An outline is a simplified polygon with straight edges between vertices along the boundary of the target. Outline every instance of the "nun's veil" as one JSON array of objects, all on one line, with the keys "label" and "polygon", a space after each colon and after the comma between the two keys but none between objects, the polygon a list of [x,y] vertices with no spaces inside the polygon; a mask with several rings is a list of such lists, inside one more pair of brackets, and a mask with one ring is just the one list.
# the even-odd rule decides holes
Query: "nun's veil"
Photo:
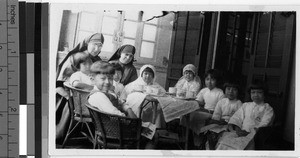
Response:
[{"label": "nun's veil", "polygon": [[[128,50],[126,51],[131,50],[132,54],[134,55],[136,50],[134,46],[130,45],[126,44],[128,45],[124,45],[117,49],[116,51],[109,60],[110,61],[119,60],[120,57],[122,52],[123,52],[124,49]],[[134,56],[133,57],[132,61],[127,64],[131,64],[135,61]]]},{"label": "nun's veil", "polygon": [[96,33],[94,34],[93,34],[87,37],[81,42],[76,45],[66,56],[59,65],[57,71],[57,78],[60,73],[61,69],[63,65],[70,56],[78,52],[82,52],[87,50],[88,43],[94,38],[98,38],[98,40],[100,40],[103,44],[104,42],[104,37],[102,33]]}]

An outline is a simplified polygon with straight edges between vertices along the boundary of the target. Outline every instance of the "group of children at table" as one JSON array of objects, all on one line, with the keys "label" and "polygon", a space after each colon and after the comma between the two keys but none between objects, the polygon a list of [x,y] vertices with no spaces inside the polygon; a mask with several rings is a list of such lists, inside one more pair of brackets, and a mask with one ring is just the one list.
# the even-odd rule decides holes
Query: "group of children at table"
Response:
[{"label": "group of children at table", "polygon": [[[261,84],[254,84],[249,87],[249,91],[252,102],[247,102],[243,104],[238,98],[239,85],[234,82],[228,82],[224,85],[225,93],[217,86],[218,79],[216,70],[208,70],[204,77],[205,88],[201,89],[202,85],[195,66],[190,63],[183,68],[183,75],[178,81],[175,87],[179,90],[190,92],[195,95],[201,109],[190,113],[191,130],[195,132],[195,141],[199,135],[205,134],[208,139],[209,149],[247,149],[249,145],[252,141],[252,137],[246,140],[236,141],[247,145],[237,145],[233,146],[225,141],[236,139],[242,139],[247,136],[256,132],[261,127],[270,125],[273,115],[273,109],[269,104],[264,102],[264,98],[266,93],[265,85]],[[145,65],[141,68],[139,78],[137,72],[133,65],[135,49],[133,45],[125,45],[119,48],[112,57],[109,62],[101,61],[101,59],[92,59],[99,55],[104,39],[102,34],[94,34],[82,43],[70,54],[66,57],[70,61],[64,66],[60,66],[58,81],[66,81],[76,88],[86,89],[92,91],[88,97],[88,103],[102,111],[113,114],[135,118],[139,113],[139,105],[147,95],[136,92],[136,87],[140,85],[158,89],[164,93],[165,91],[155,80],[156,75],[155,68],[151,65]],[[64,92],[62,86],[57,86],[57,93],[68,99],[68,94]],[[205,128],[209,119],[211,119],[210,124],[215,124],[209,128]]]},{"label": "group of children at table", "polygon": [[[205,77],[205,88],[201,89],[195,98],[199,102],[200,109],[190,114],[190,127],[195,134],[194,139],[195,145],[203,144],[203,140],[208,140],[206,143],[206,149],[215,150],[213,149],[222,150],[241,150],[245,149],[254,150],[254,143],[253,139],[255,134],[260,127],[265,127],[270,125],[274,117],[274,113],[272,107],[267,103],[265,103],[265,95],[267,92],[267,86],[262,81],[257,81],[248,87],[248,91],[250,95],[251,102],[242,103],[238,98],[239,88],[240,90],[237,80],[232,79],[224,83],[225,94],[224,95],[223,90],[217,87],[217,82],[219,81],[218,72],[212,69],[206,72]],[[195,72],[190,70],[195,76]],[[200,136],[202,141],[198,141]],[[185,75],[189,75],[188,73],[184,73]],[[202,138],[206,136],[206,139]]]}]

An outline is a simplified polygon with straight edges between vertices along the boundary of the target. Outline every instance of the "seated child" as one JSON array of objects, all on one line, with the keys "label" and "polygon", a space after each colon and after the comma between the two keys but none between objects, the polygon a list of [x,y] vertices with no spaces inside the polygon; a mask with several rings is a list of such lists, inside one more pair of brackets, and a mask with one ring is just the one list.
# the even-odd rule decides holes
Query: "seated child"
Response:
[{"label": "seated child", "polygon": [[137,118],[135,114],[132,112],[131,108],[127,108],[124,112],[122,106],[117,103],[119,103],[117,98],[115,94],[111,92],[111,89],[113,85],[113,76],[115,73],[115,71],[112,65],[107,62],[100,61],[96,61],[98,62],[93,63],[90,69],[92,80],[95,86],[94,85],[94,90],[92,91],[88,97],[88,102],[90,105],[95,107],[104,112],[117,115],[123,116],[127,116],[131,118]]},{"label": "seated child", "polygon": [[205,83],[206,87],[200,90],[201,91],[197,94],[196,99],[201,107],[203,107],[207,112],[212,114],[218,101],[224,98],[224,94],[222,90],[223,89],[218,88],[217,85],[219,81],[220,78],[218,73],[217,70],[211,69],[210,71],[209,69],[205,75]]},{"label": "seated child", "polygon": [[116,63],[112,63],[113,66],[115,70],[115,73],[113,77],[113,81],[114,91],[117,96],[120,97],[121,94],[124,89],[124,85],[121,83],[120,82],[121,79],[123,75],[123,70],[120,64]]},{"label": "seated child", "polygon": [[254,143],[253,138],[258,128],[265,127],[270,125],[274,114],[273,109],[269,104],[264,102],[265,98],[265,94],[267,93],[267,89],[264,83],[260,82],[255,82],[257,83],[252,84],[249,88],[250,95],[252,102],[248,102],[244,103],[240,109],[231,117],[228,123],[228,127],[231,132],[225,132],[218,142],[217,146],[217,150],[237,150],[250,149],[254,149]]},{"label": "seated child", "polygon": [[198,101],[200,108],[201,109],[194,112],[190,114],[191,121],[193,125],[191,128],[196,134],[200,134],[200,130],[204,125],[206,120],[211,118],[216,105],[218,101],[222,99],[224,96],[222,89],[216,87],[219,78],[217,73],[216,70],[210,69],[205,75],[205,83],[206,87],[200,90],[196,97],[196,101]]},{"label": "seated child", "polygon": [[[155,67],[147,64],[148,65],[143,65],[140,69],[140,73],[138,79],[126,85],[122,93],[120,99],[124,102],[124,108],[130,107],[137,116],[141,113],[140,108],[141,102],[142,104],[145,98],[146,98],[148,94],[144,93],[143,94],[143,89],[147,87],[148,88],[154,89],[158,92],[165,93],[165,91],[163,87],[158,84],[155,80],[157,75],[156,72]],[[152,122],[153,110],[152,108],[148,108],[152,104],[147,104],[150,105],[144,108],[142,113],[141,118],[143,122]],[[155,123],[156,127],[159,128],[163,127],[165,122],[164,122],[161,108],[158,105],[157,112]]]},{"label": "seated child", "polygon": [[227,129],[227,125],[229,120],[234,113],[242,106],[242,102],[238,99],[237,99],[239,87],[237,83],[233,81],[228,82],[224,84],[226,98],[221,99],[217,104],[215,108],[214,112],[210,121],[210,125],[206,126],[207,128],[208,126],[208,130],[206,134],[208,140],[209,148],[210,150],[214,150],[216,144],[218,140],[221,136],[223,132]]},{"label": "seated child", "polygon": [[[205,82],[206,88],[201,89],[199,93],[198,93],[196,97],[196,101],[198,101],[200,108],[200,109],[191,113],[190,114],[190,122],[191,126],[190,127],[192,131],[196,134],[198,134],[194,136],[194,142],[196,146],[200,146],[200,145],[202,141],[199,137],[197,137],[201,132],[201,128],[205,126],[205,122],[212,117],[215,107],[218,101],[222,99],[224,96],[222,89],[218,88],[217,87],[217,83],[219,80],[219,75],[217,71],[218,70],[211,69],[210,71],[209,69],[205,75]],[[181,120],[181,122],[184,126],[184,120]],[[200,136],[203,138],[201,134]]]},{"label": "seated child", "polygon": [[92,60],[90,59],[88,54],[83,52],[80,52],[75,54],[76,56],[76,58],[74,58],[74,65],[77,70],[79,70],[72,74],[69,80],[70,84],[74,87],[76,88],[83,89],[91,90],[93,89],[92,82],[89,75],[90,75],[90,67],[92,63]]},{"label": "seated child", "polygon": [[[199,75],[198,77],[196,71],[197,71],[196,67],[192,64],[187,64],[183,69],[183,75],[178,81],[175,86],[179,92],[179,90],[182,90],[184,92],[190,92],[194,95],[191,97],[195,97],[198,93],[201,88],[201,81]],[[185,96],[186,98],[186,95]]]}]

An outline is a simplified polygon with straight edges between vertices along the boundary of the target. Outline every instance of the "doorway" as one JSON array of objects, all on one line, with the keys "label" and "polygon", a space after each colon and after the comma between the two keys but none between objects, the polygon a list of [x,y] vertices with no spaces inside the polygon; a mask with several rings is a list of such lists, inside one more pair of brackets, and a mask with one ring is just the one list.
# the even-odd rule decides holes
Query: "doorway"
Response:
[{"label": "doorway", "polygon": [[291,75],[292,57],[295,53],[295,49],[293,47],[295,32],[295,15],[284,12],[220,12],[220,23],[214,68],[220,70],[222,72],[225,79],[233,76],[240,81],[241,89],[241,94],[240,98],[243,102],[250,101],[246,87],[256,80],[263,80],[267,83],[269,91],[266,101],[273,107],[275,114],[275,124],[282,126],[285,120],[287,107],[285,106],[288,96],[290,77]]}]

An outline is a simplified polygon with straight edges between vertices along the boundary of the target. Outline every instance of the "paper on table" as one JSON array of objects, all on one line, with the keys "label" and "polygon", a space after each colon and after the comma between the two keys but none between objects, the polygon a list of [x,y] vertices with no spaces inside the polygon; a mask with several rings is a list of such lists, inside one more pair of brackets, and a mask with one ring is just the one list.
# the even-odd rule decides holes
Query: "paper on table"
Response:
[{"label": "paper on table", "polygon": [[156,99],[159,101],[159,105],[161,106],[166,123],[167,122],[169,122],[179,117],[187,114],[199,109],[199,105],[198,105],[197,101],[193,100],[189,101],[185,100],[177,99],[170,97],[161,97]]},{"label": "paper on table", "polygon": [[143,129],[141,135],[151,140],[152,140],[153,137],[155,133],[156,127],[156,125],[149,122],[143,122],[142,125],[142,127],[147,128],[152,132],[150,133],[145,133],[145,132]]}]

